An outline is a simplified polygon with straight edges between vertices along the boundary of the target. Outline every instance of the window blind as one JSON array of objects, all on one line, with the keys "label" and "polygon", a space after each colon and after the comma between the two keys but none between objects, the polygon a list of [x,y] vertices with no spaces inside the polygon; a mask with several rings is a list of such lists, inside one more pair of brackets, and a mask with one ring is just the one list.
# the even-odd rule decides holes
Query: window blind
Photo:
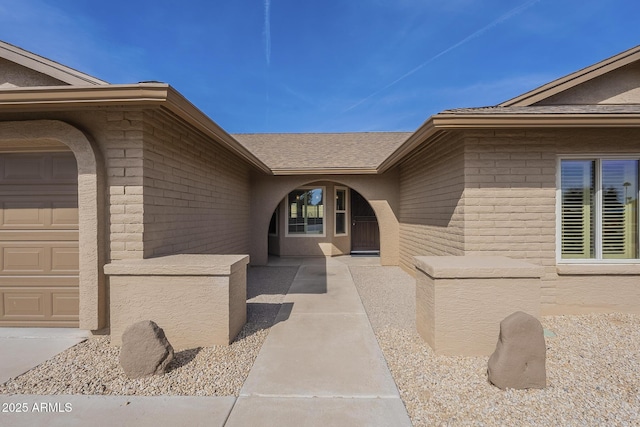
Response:
[{"label": "window blind", "polygon": [[562,208],[561,217],[562,238],[561,249],[563,258],[592,258],[594,254],[594,208],[593,204],[594,198],[594,161],[563,161],[561,169]]}]

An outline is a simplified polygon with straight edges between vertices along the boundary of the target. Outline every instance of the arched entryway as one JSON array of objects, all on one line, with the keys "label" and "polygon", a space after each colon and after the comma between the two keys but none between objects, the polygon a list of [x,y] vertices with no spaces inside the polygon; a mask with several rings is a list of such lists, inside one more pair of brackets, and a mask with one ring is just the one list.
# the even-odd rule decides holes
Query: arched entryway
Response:
[{"label": "arched entryway", "polygon": [[349,189],[332,181],[317,181],[291,189],[278,204],[272,215],[269,228],[269,254],[285,257],[307,257],[344,255],[350,253],[350,237],[351,233],[350,218],[350,210],[348,205]]},{"label": "arched entryway", "polygon": [[[345,176],[286,176],[262,177],[253,181],[252,192],[252,226],[251,263],[255,265],[265,265],[269,253],[284,256],[334,256],[351,253],[353,221],[351,214],[351,195],[354,191],[365,201],[368,209],[365,216],[373,220],[378,233],[373,245],[369,244],[365,251],[379,250],[382,265],[398,265],[398,234],[399,226],[396,215],[397,205],[397,178],[393,175]],[[324,224],[324,230],[312,227],[319,235],[312,238],[296,236],[296,230],[288,222],[296,196],[314,189],[322,189],[323,198],[326,202]],[[347,204],[338,207],[343,194]],[[336,229],[340,224],[344,224],[344,230]],[[304,230],[304,225],[300,229]]]}]

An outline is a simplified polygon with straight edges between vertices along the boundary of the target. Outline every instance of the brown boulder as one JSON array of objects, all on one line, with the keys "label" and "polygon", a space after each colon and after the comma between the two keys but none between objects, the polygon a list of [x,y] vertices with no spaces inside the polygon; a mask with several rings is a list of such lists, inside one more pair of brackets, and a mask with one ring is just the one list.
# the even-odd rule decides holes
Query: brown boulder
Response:
[{"label": "brown boulder", "polygon": [[164,373],[168,365],[173,358],[174,352],[163,331],[154,321],[142,321],[129,326],[122,335],[122,345],[119,360],[122,367],[126,375],[130,378],[137,378]]},{"label": "brown boulder", "polygon": [[535,317],[520,311],[512,314],[504,319],[500,324],[500,332],[496,348],[488,363],[488,377],[490,382],[501,389],[511,388],[515,389],[546,388],[546,346],[543,328],[540,322]]}]

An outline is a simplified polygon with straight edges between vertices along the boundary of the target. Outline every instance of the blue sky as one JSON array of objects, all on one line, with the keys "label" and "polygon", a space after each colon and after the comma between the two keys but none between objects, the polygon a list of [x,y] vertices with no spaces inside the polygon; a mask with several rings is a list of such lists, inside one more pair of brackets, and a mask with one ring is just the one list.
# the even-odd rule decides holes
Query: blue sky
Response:
[{"label": "blue sky", "polygon": [[268,0],[143,1],[139,0],[96,2],[85,0],[3,0],[0,4],[0,39],[113,83],[132,83],[151,80],[169,83],[230,133],[286,132],[413,131],[432,114],[450,108],[493,105],[627,49],[640,44],[640,2],[633,0]]}]

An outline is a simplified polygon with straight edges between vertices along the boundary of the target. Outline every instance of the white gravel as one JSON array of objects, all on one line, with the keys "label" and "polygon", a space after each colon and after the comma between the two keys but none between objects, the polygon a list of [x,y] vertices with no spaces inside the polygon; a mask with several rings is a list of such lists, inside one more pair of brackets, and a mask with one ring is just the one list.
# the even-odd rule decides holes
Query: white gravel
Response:
[{"label": "white gravel", "polygon": [[159,395],[225,396],[237,396],[272,325],[281,303],[297,271],[296,267],[251,267],[248,272],[248,322],[231,346],[218,346],[177,351],[165,375],[132,380],[127,378],[118,363],[119,347],[109,346],[109,337],[98,337],[92,338],[71,348],[22,375],[0,386],[0,394],[39,394],[44,395],[61,394],[128,395],[154,396]]},{"label": "white gravel", "polygon": [[[411,307],[411,296],[415,296],[415,286],[407,274],[393,267],[351,267],[352,274],[381,347],[414,426],[640,426],[640,316],[625,314],[604,314],[542,317],[543,326],[557,335],[547,338],[547,388],[542,390],[501,390],[488,383],[486,372],[488,357],[458,357],[436,356],[417,334],[414,320],[406,320]],[[395,310],[404,310],[402,323],[393,314]],[[381,293],[376,288],[388,288]],[[384,295],[384,299],[378,299],[375,295]],[[379,308],[386,305],[394,310]]]},{"label": "white gravel", "polygon": [[186,350],[177,352],[165,375],[132,380],[127,378],[118,363],[119,347],[110,346],[108,336],[90,339],[71,348],[24,374],[0,386],[0,393],[52,395],[57,394],[126,395],[140,395],[144,396],[167,395],[218,396],[237,395],[267,334],[267,329],[254,330],[245,327],[241,338],[228,347],[219,346]]}]

